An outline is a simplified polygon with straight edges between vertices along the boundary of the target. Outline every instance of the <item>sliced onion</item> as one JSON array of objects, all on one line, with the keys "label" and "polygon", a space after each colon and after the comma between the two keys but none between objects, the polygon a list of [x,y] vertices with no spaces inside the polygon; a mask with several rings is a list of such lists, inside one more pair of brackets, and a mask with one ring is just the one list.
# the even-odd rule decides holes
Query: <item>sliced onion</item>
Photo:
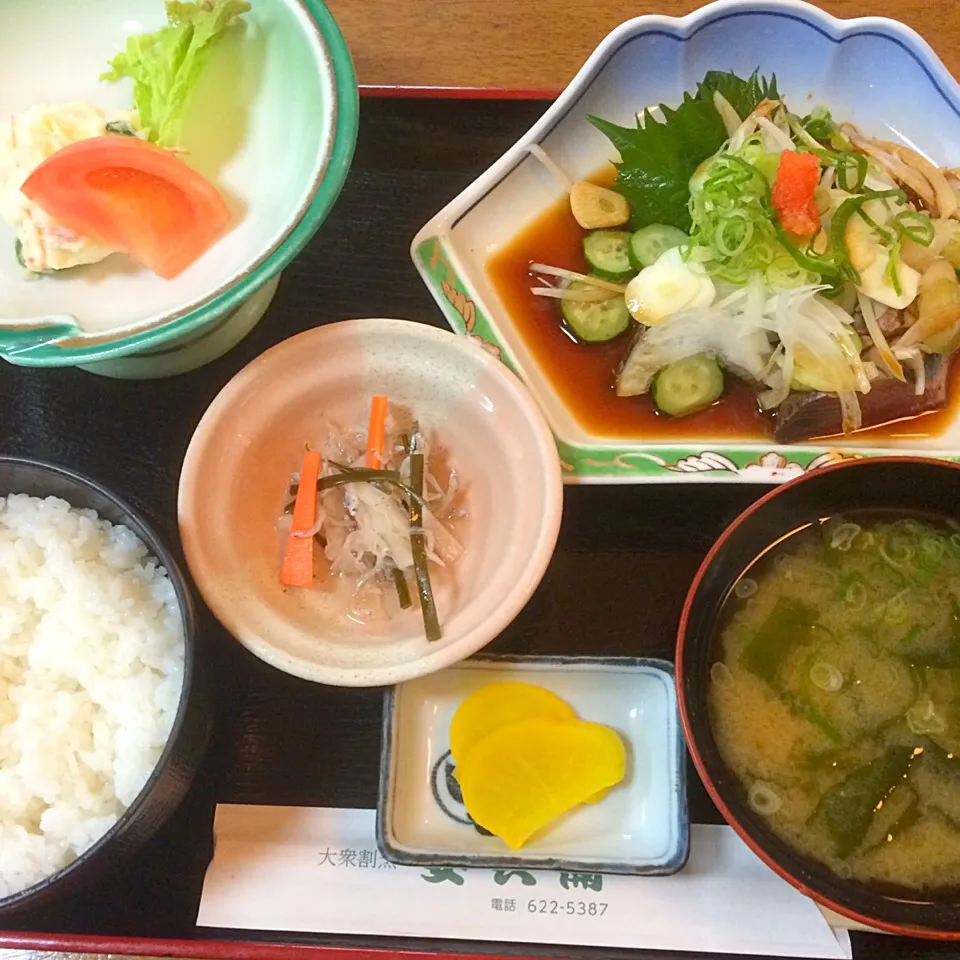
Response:
[{"label": "sliced onion", "polygon": [[573,185],[572,181],[553,159],[547,154],[539,144],[527,144],[527,151],[538,160],[542,163],[544,167],[548,170],[563,187],[568,194]]},{"label": "sliced onion", "polygon": [[773,145],[776,149],[772,152],[781,152],[785,150],[792,150],[794,145],[789,136],[781,130],[773,123],[765,117],[757,117],[758,127],[765,132],[772,142]]},{"label": "sliced onion", "polygon": [[[787,119],[790,129],[797,140],[816,151],[822,151],[823,147],[813,136],[809,134],[799,121],[792,114],[787,114]],[[834,167],[828,167],[824,169],[826,174],[833,171]]]},{"label": "sliced onion", "polygon": [[895,356],[909,366],[914,375],[914,389],[915,395],[922,395],[925,391],[926,384],[925,375],[925,366],[924,359],[919,348],[899,348],[894,351]]},{"label": "sliced onion", "polygon": [[732,137],[743,121],[729,102],[719,91],[715,90],[713,94],[714,105],[724,124],[727,136]]},{"label": "sliced onion", "polygon": [[540,274],[544,276],[555,276],[570,280],[578,280],[600,288],[613,291],[617,293],[625,293],[626,285],[613,283],[594,276],[586,275],[575,271],[534,262],[530,264],[529,269],[531,273]]},{"label": "sliced onion", "polygon": [[880,146],[881,142],[862,135],[852,124],[843,123],[840,130],[860,151],[876,160],[891,177],[907,186],[917,194],[928,209],[938,216],[938,209],[934,189],[926,177],[899,157]]},{"label": "sliced onion", "polygon": [[855,390],[844,390],[837,393],[842,408],[842,429],[845,434],[854,432],[860,429],[862,425],[862,413]]},{"label": "sliced onion", "polygon": [[781,379],[779,386],[761,396],[761,402],[766,409],[771,409],[778,406],[785,401],[790,392],[793,377],[795,358],[795,346],[792,339],[786,345],[781,338],[781,343],[784,347],[780,368]]},{"label": "sliced onion", "polygon": [[878,146],[888,150],[923,176],[933,189],[936,200],[936,205],[939,216],[946,218],[954,215],[958,207],[958,200],[941,170],[927,159],[917,152],[902,144],[893,143],[888,141],[877,141]]},{"label": "sliced onion", "polygon": [[764,816],[769,816],[777,812],[782,807],[782,800],[777,791],[767,784],[757,781],[750,787],[747,798],[749,806],[755,812]]},{"label": "sliced onion", "polygon": [[817,688],[826,692],[838,692],[842,687],[844,682],[842,673],[834,665],[821,661],[812,665],[809,672],[810,680]]},{"label": "sliced onion", "polygon": [[602,289],[569,291],[563,288],[546,286],[548,287],[533,287],[529,290],[534,295],[558,299],[563,299],[573,302],[605,302],[618,297],[616,293]]},{"label": "sliced onion", "polygon": [[903,382],[905,378],[902,367],[895,353],[891,348],[879,324],[873,301],[858,291],[858,299],[865,326],[873,342],[883,366],[893,377]]}]

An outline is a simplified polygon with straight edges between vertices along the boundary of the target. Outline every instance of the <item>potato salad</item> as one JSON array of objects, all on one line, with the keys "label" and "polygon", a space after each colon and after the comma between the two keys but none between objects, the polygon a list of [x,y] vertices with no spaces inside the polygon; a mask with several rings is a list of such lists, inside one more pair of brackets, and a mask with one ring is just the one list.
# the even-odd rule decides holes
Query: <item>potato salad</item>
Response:
[{"label": "potato salad", "polygon": [[75,142],[112,133],[135,133],[131,113],[119,113],[109,116],[97,106],[83,102],[39,104],[11,118],[0,126],[0,215],[14,228],[17,257],[23,267],[33,273],[44,273],[98,262],[115,251],[60,224],[24,195],[20,188],[33,170],[64,147]]}]

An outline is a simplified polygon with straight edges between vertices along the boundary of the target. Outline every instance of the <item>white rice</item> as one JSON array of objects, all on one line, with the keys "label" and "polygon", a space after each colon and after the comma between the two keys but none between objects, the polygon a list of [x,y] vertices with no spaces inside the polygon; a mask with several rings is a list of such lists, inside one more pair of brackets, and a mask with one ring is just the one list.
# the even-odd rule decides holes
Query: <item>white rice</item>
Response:
[{"label": "white rice", "polygon": [[0,498],[0,899],[23,890],[64,867],[99,839],[135,799],[160,758],[178,707],[183,680],[184,640],[178,602],[169,576],[130,529],[101,520],[94,511],[75,509],[62,500],[12,495]]}]

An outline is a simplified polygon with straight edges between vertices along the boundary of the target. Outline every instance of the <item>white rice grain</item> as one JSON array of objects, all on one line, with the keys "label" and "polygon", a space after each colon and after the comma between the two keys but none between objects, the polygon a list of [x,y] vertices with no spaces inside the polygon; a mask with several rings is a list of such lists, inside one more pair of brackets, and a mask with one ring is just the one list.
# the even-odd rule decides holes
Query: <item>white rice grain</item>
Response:
[{"label": "white rice grain", "polygon": [[183,683],[184,639],[179,607],[170,578],[131,529],[101,520],[94,511],[73,509],[66,501],[15,494],[0,498],[0,900],[27,888],[64,867],[102,837],[137,796],[159,760],[177,712]]}]

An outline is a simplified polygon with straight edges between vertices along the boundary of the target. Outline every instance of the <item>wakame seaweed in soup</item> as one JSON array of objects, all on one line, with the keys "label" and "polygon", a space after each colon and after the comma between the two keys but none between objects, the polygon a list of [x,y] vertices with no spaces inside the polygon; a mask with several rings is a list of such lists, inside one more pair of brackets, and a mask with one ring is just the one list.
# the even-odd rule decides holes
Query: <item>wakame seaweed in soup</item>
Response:
[{"label": "wakame seaweed in soup", "polygon": [[871,513],[832,518],[804,527],[767,550],[736,583],[721,612],[709,687],[710,718],[721,755],[743,785],[750,807],[799,852],[825,864],[840,876],[916,890],[960,887],[960,526],[934,517]]}]

